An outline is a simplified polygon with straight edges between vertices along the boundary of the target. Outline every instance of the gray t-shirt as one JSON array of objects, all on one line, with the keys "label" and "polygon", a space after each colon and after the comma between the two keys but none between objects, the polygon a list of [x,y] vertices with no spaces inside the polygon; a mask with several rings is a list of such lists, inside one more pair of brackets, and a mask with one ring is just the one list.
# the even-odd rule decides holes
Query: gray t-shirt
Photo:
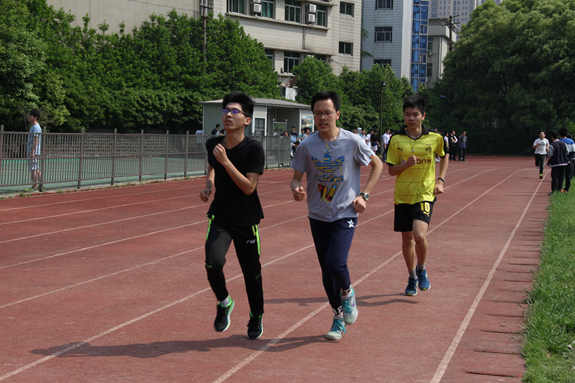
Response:
[{"label": "gray t-shirt", "polygon": [[310,218],[326,222],[331,222],[345,218],[353,218],[359,216],[352,205],[353,200],[360,194],[360,169],[361,165],[367,166],[375,155],[362,138],[357,135],[340,128],[340,133],[334,141],[328,142],[322,140],[317,132],[303,141],[298,148],[293,159],[291,167],[299,172],[306,173],[307,179],[307,201]]}]

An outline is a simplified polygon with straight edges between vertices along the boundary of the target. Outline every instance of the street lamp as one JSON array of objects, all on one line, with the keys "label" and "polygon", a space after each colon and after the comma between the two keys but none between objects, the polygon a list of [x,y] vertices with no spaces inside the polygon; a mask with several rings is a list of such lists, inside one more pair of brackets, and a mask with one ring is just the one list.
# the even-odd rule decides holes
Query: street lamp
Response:
[{"label": "street lamp", "polygon": [[383,98],[383,91],[386,86],[386,81],[382,81],[382,85],[380,93],[380,122],[379,131],[380,135],[379,136],[379,140],[382,140],[383,136],[382,129],[382,112],[383,106],[382,108]]}]

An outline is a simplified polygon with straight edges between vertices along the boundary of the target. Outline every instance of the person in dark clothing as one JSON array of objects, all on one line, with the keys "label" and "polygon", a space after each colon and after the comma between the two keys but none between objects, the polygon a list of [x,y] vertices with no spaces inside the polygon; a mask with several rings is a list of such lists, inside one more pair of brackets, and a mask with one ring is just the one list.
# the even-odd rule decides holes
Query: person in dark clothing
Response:
[{"label": "person in dark clothing", "polygon": [[263,334],[262,317],[264,310],[263,287],[261,274],[260,251],[261,247],[258,226],[263,216],[263,212],[257,191],[258,180],[264,169],[265,155],[262,144],[244,135],[245,128],[252,122],[254,103],[252,99],[243,93],[232,92],[224,97],[222,105],[222,122],[226,132],[225,136],[218,136],[209,139],[206,143],[209,164],[205,189],[200,192],[200,200],[207,202],[215,185],[216,192],[207,214],[209,220],[205,246],[206,259],[205,264],[209,283],[218,301],[216,318],[214,322],[215,330],[219,332],[227,330],[230,324],[230,315],[234,307],[234,301],[228,293],[223,268],[226,262],[226,254],[232,241],[243,273],[250,309],[247,337],[251,339],[257,339]]},{"label": "person in dark clothing", "polygon": [[551,168],[551,192],[547,195],[552,195],[557,189],[561,192],[566,168],[569,163],[567,145],[563,142],[559,140],[559,134],[557,130],[551,131],[552,142],[549,147],[549,157],[548,164]]},{"label": "person in dark clothing", "polygon": [[568,155],[569,163],[565,170],[565,184],[564,191],[567,192],[569,191],[573,174],[574,168],[573,168],[575,156],[575,142],[571,138],[567,137],[569,131],[564,127],[559,130],[560,140],[566,144]]}]

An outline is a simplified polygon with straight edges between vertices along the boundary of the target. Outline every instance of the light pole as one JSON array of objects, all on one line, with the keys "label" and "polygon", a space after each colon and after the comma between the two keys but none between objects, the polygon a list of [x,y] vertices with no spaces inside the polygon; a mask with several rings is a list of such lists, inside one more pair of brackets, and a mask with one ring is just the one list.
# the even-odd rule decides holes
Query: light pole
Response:
[{"label": "light pole", "polygon": [[379,138],[380,141],[383,142],[382,140],[383,136],[382,131],[382,112],[383,106],[382,108],[383,100],[383,91],[386,86],[386,81],[384,81],[383,80],[382,85],[380,92],[380,115]]}]

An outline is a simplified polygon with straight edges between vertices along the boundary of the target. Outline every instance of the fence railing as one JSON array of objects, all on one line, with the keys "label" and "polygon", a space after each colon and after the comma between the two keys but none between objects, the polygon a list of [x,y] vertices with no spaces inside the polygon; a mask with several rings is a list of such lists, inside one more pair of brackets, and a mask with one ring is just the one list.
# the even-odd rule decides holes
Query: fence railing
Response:
[{"label": "fence railing", "polygon": [[[113,185],[118,182],[131,181],[141,182],[145,179],[172,178],[205,175],[208,167],[205,143],[211,136],[204,136],[185,134],[143,134],[94,133],[48,133],[44,132],[40,134],[41,150],[40,156],[35,156],[40,168],[41,176],[40,185],[56,187],[60,184],[70,184],[79,189],[89,181],[99,181]],[[28,147],[34,134],[19,132],[5,132],[2,127],[0,131],[0,187],[32,185],[29,168]],[[271,136],[253,137],[262,143],[266,154],[266,168],[289,165],[291,145],[288,137]]]}]

